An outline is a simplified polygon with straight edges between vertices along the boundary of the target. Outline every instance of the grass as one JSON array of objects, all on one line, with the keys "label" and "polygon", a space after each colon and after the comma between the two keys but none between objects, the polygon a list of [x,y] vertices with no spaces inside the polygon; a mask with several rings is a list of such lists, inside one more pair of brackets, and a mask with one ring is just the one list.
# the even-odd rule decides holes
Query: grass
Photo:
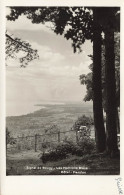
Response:
[{"label": "grass", "polygon": [[40,159],[40,152],[38,152],[34,153],[33,151],[29,151],[27,152],[23,152],[20,156],[20,152],[12,155],[8,154],[7,161],[7,175],[77,175],[116,175],[120,174],[120,170],[119,169],[120,165],[120,161],[119,157],[113,158],[111,158],[105,154],[100,154],[94,153],[89,155],[85,155],[80,157],[75,155],[68,155],[66,159],[61,160],[52,162],[43,163]]}]

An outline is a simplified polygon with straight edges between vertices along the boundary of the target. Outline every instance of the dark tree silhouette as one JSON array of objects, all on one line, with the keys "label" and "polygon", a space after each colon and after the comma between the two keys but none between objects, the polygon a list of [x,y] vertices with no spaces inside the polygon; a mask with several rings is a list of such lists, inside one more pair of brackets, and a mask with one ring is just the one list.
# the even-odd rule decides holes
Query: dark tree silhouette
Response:
[{"label": "dark tree silhouette", "polygon": [[102,100],[101,80],[101,47],[102,43],[101,32],[101,27],[98,22],[99,14],[99,9],[97,8],[93,8],[93,21],[94,23],[93,28],[94,26],[93,33],[93,105],[94,119],[96,138],[96,142],[97,150],[101,152],[103,152],[106,148],[106,140],[104,124],[103,117]]},{"label": "dark tree silhouette", "polygon": [[[118,133],[120,131],[119,118],[118,114],[118,110],[120,106],[120,33],[115,33],[114,37],[114,41],[115,45],[114,44],[115,62],[115,71],[116,95],[115,106],[116,104],[116,124]],[[87,89],[87,92],[84,98],[84,101],[88,101],[93,100],[93,92],[92,87],[93,83],[92,82],[93,69],[93,65],[92,63],[89,67],[91,71],[91,72],[86,75],[84,74],[80,75],[80,78],[81,84],[85,84]],[[107,107],[109,107],[105,104],[107,104],[106,84],[107,85],[105,78],[105,45],[103,45],[102,48],[102,89],[103,107],[105,112],[107,112]],[[108,78],[108,82],[110,82],[110,78]],[[108,142],[109,143],[110,143],[109,139]],[[108,135],[107,135],[108,137],[110,136]],[[115,141],[114,144],[116,143]],[[103,41],[104,43],[104,40]],[[108,134],[108,131],[107,132]],[[116,133],[117,135],[117,132]]]},{"label": "dark tree silhouette", "polygon": [[107,151],[112,154],[113,153],[114,153],[118,150],[117,143],[117,130],[116,115],[116,111],[117,107],[116,102],[116,90],[115,71],[115,61],[114,42],[114,32],[115,30],[113,22],[115,16],[114,9],[108,9],[108,11],[106,14],[108,15],[107,19],[108,18],[110,19],[106,20],[105,33],[105,57],[106,61],[105,66],[106,86],[106,119],[107,145]]}]

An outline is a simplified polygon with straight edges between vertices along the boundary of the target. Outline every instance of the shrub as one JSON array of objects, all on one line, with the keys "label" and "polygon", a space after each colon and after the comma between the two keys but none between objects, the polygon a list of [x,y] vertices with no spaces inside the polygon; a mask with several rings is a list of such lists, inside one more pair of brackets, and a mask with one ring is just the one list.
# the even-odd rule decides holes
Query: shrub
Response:
[{"label": "shrub", "polygon": [[54,149],[48,152],[44,153],[43,154],[41,157],[41,158],[43,162],[52,161],[60,160],[66,158],[67,154],[72,153],[73,149],[74,151],[74,147],[73,143],[72,143],[68,141],[66,142],[64,142],[59,144],[54,147],[56,148],[52,148]]},{"label": "shrub", "polygon": [[6,126],[6,144],[10,144],[11,145],[16,144],[16,140],[12,137],[11,138],[10,132]]},{"label": "shrub", "polygon": [[54,148],[50,151],[45,153],[44,152],[42,156],[41,157],[41,158],[44,164],[45,163],[48,161],[54,161],[61,160],[67,157],[68,154],[76,155],[81,156],[86,154],[90,154],[95,148],[95,142],[91,139],[86,137],[84,138],[77,143],[73,143],[72,141],[67,141],[59,144]]},{"label": "shrub", "polygon": [[95,150],[95,141],[92,139],[88,137],[85,137],[81,139],[77,144],[75,148],[75,153],[73,154],[79,155],[79,156],[92,153],[93,150]]},{"label": "shrub", "polygon": [[85,126],[89,127],[94,124],[93,118],[90,116],[90,117],[83,115],[80,117],[78,117],[78,118],[74,125],[73,124],[73,129],[77,130],[77,132],[80,128],[80,126]]}]

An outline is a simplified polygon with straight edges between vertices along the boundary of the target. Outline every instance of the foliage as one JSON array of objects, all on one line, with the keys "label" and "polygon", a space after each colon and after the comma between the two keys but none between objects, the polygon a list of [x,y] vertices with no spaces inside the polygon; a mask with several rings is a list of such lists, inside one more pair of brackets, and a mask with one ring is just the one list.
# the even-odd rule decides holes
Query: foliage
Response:
[{"label": "foliage", "polygon": [[86,90],[87,88],[86,94],[84,98],[84,101],[89,101],[93,99],[93,93],[92,78],[92,72],[88,73],[87,75],[85,74],[80,75],[80,80],[81,84],[86,85]]},{"label": "foliage", "polygon": [[73,146],[70,144],[66,142],[65,143],[61,143],[59,144],[53,149],[46,153],[43,153],[42,157],[41,155],[41,158],[43,162],[44,163],[48,161],[53,161],[60,160],[66,158],[67,154],[71,153],[72,151]]},{"label": "foliage", "polygon": [[7,127],[6,130],[6,142],[7,146],[8,144],[12,145],[16,143],[15,139],[12,137],[11,136],[9,131]]},{"label": "foliage", "polygon": [[26,67],[26,65],[33,60],[38,58],[39,57],[37,51],[37,50],[32,49],[31,45],[27,42],[26,41],[22,41],[20,38],[16,38],[11,35],[10,36],[7,32],[5,35],[6,35],[6,45],[5,50],[6,56],[6,60],[10,58],[15,58],[15,59],[17,58],[17,54],[20,54],[18,53],[23,52],[23,57],[19,57],[20,66],[22,67]]},{"label": "foliage", "polygon": [[[116,83],[116,97],[118,107],[120,104],[120,33],[115,33],[115,38],[114,36],[115,40],[115,67]],[[90,70],[92,71],[87,74],[84,74],[80,75],[80,80],[81,84],[86,85],[86,90],[87,88],[86,94],[84,98],[84,101],[88,101],[93,100],[93,91],[92,87],[93,88],[92,84],[93,64],[90,64],[89,67]],[[105,86],[106,88],[105,79],[105,47],[103,44],[102,49],[102,79],[101,77],[102,81],[102,89],[103,105],[103,106],[106,111],[105,106]],[[90,56],[91,58],[93,57],[91,56]]]},{"label": "foliage", "polygon": [[68,141],[61,143],[59,143],[59,144],[55,146],[55,148],[46,153],[43,153],[42,157],[41,155],[41,158],[44,164],[45,163],[48,161],[54,161],[61,160],[67,157],[69,154],[81,156],[86,154],[90,154],[95,148],[95,141],[90,138],[86,137],[85,137],[77,143],[71,142],[73,141]]},{"label": "foliage", "polygon": [[78,156],[86,155],[87,154],[91,154],[95,149],[95,141],[89,137],[86,136],[84,137],[76,144],[72,154],[74,154]]},{"label": "foliage", "polygon": [[[8,20],[14,21],[19,18],[19,16],[23,14],[24,15],[34,23],[38,24],[43,23],[50,22],[54,25],[51,29],[57,34],[61,34],[60,35],[64,34],[64,36],[67,40],[70,39],[72,40],[72,46],[75,53],[77,50],[81,51],[81,46],[85,41],[86,39],[89,40],[93,41],[93,30],[94,32],[93,25],[93,10],[96,8],[90,7],[9,7],[11,8],[11,12],[7,17]],[[116,13],[115,16],[114,21],[110,20],[110,21],[114,27],[114,28],[119,29],[119,19],[120,15],[118,13],[119,9],[118,7],[108,8],[99,7],[98,11],[99,15],[98,22],[102,31],[103,30],[104,31],[106,23],[108,20],[109,14],[111,10],[115,13]],[[105,16],[104,18],[102,17]]]},{"label": "foliage", "polygon": [[87,128],[91,128],[89,127],[94,124],[93,119],[90,115],[90,117],[88,117],[84,115],[83,114],[80,118],[79,116],[73,127],[73,130],[74,128],[77,132],[80,128],[80,126],[86,126]]},{"label": "foliage", "polygon": [[54,125],[50,125],[49,127],[45,128],[45,133],[56,133],[60,131],[60,127],[56,124],[52,124]]},{"label": "foliage", "polygon": [[74,50],[75,53],[77,51],[81,51],[81,46],[85,41],[87,39],[92,41],[93,31],[92,27],[93,23],[92,12],[90,8],[88,9],[85,7],[11,7],[11,11],[10,15],[7,15],[7,19],[10,20],[15,21],[19,16],[23,14],[34,23],[38,24],[48,22],[52,22],[53,26],[52,29],[56,34],[60,34],[60,35],[64,34],[64,36],[67,40],[70,39],[72,40],[72,46]]}]

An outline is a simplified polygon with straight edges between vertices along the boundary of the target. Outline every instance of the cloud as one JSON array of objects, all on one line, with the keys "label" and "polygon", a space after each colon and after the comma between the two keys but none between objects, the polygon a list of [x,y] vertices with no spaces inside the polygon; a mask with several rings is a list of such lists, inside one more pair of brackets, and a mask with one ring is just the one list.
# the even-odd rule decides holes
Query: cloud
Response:
[{"label": "cloud", "polygon": [[[31,42],[30,40],[30,44],[32,45],[32,48],[37,50],[38,51],[39,59],[37,60],[35,60],[28,64],[32,68],[34,65],[35,63],[35,67],[37,66],[41,66],[39,65],[42,64],[42,66],[49,66],[54,63],[56,64],[57,63],[60,61],[64,60],[65,59],[64,55],[63,55],[60,53],[53,51],[50,47],[46,46],[43,46],[35,42]],[[22,53],[21,51],[17,54],[17,58],[15,59],[9,58],[7,61],[7,63],[10,68],[10,66],[12,67],[16,67],[20,65],[19,62],[19,58],[23,56],[26,54],[21,55],[23,54]],[[25,41],[29,42],[28,40]]]},{"label": "cloud", "polygon": [[[15,59],[9,59],[8,62],[7,72],[7,76],[10,80],[14,78],[18,80],[24,78],[24,79],[29,81],[32,79],[36,80],[40,80],[41,78],[45,78],[52,77],[60,78],[64,77],[68,78],[79,77],[79,75],[83,73],[85,74],[89,72],[90,71],[88,67],[91,63],[92,61],[88,58],[86,53],[85,52],[82,54],[64,55],[60,53],[55,51],[49,46],[41,45],[36,42],[30,42],[33,48],[37,49],[38,50],[39,58],[38,60],[35,60],[30,63],[29,64],[25,69],[21,68],[19,68],[20,65],[18,59],[14,60]],[[81,59],[77,62],[76,59]]]},{"label": "cloud", "polygon": [[55,53],[47,47],[42,47],[41,45],[40,50],[40,58],[39,60],[35,60],[31,63],[24,69],[25,68],[19,68],[19,63],[17,66],[17,61],[11,60],[10,59],[11,64],[7,67],[7,77],[10,77],[8,78],[13,79],[13,77],[17,79],[22,79],[22,77],[27,80],[32,80],[30,79],[39,80],[42,78],[46,78],[46,81],[49,76],[54,78],[55,77],[59,79],[60,78],[69,78],[80,77],[78,76],[82,74],[86,74],[90,71],[88,67],[91,62],[89,59],[89,61],[81,62],[78,64],[68,64],[65,57],[62,55],[58,53]]},{"label": "cloud", "polygon": [[33,47],[33,48],[37,49],[40,59],[38,60],[43,61],[51,61],[53,63],[57,61],[62,60],[65,58],[64,55],[63,55],[52,50],[50,47],[46,46],[39,45],[39,44],[35,42],[31,42],[31,44]]}]

